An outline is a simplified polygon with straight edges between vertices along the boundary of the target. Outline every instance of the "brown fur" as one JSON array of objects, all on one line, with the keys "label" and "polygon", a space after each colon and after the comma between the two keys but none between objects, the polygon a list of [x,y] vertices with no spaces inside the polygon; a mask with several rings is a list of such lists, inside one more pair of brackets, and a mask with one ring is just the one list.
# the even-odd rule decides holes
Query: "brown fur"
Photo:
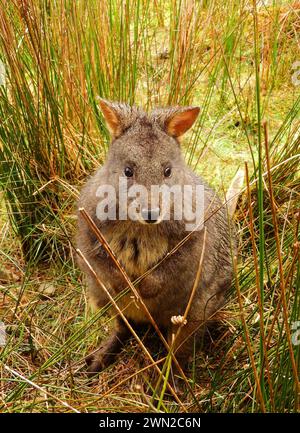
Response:
[{"label": "brown fur", "polygon": [[[96,209],[99,199],[95,193],[100,184],[109,184],[117,187],[119,176],[123,175],[125,166],[129,164],[134,167],[134,175],[128,182],[142,184],[150,190],[151,185],[169,184],[190,185],[203,184],[205,189],[205,224],[207,235],[201,277],[188,316],[188,323],[182,330],[177,343],[177,357],[183,366],[194,350],[194,335],[198,344],[204,331],[204,323],[222,307],[226,290],[230,287],[232,276],[232,261],[231,257],[232,243],[230,237],[231,229],[226,210],[212,189],[186,166],[182,157],[178,137],[190,127],[197,116],[199,109],[191,107],[177,107],[156,110],[149,116],[141,110],[124,104],[116,104],[101,100],[100,104],[113,138],[105,164],[89,179],[82,190],[78,206],[84,207],[100,229],[131,279],[135,279],[152,267],[159,261],[186,236],[185,221],[163,221],[158,224],[142,224],[136,221],[116,221],[100,222],[96,216]],[[203,246],[203,230],[193,232],[188,241],[139,283],[138,290],[156,322],[162,328],[166,328],[171,339],[172,328],[171,317],[184,314],[195,278]],[[116,266],[90,230],[79,212],[77,245],[86,257],[99,277],[114,296],[124,289],[127,285]],[[112,336],[109,344],[96,353],[89,367],[89,371],[98,371],[106,365],[113,360],[113,356],[106,356],[113,346],[113,355],[122,347],[115,342],[128,336],[123,323],[119,319],[116,333]],[[90,300],[100,307],[105,305],[109,300],[83,261],[79,261],[80,268],[86,273]],[[118,303],[128,318],[137,324],[147,322],[144,311],[133,302],[132,295],[128,294],[120,299]],[[170,178],[164,178],[163,169],[167,164],[172,165],[172,174]]]}]

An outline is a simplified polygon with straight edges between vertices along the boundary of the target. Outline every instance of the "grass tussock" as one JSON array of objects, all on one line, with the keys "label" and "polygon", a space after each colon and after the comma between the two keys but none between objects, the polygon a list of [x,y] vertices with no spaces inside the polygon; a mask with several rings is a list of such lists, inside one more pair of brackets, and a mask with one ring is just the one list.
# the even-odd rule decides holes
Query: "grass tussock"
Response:
[{"label": "grass tussock", "polygon": [[[0,86],[0,319],[6,325],[7,343],[0,350],[0,412],[50,411],[130,411],[295,412],[299,409],[300,317],[300,267],[299,262],[300,188],[299,164],[300,152],[299,120],[300,102],[297,69],[300,23],[300,3],[293,1],[274,1],[267,5],[248,1],[130,0],[58,2],[36,0],[0,1],[0,58],[5,70],[5,81]],[[74,231],[74,202],[84,178],[104,160],[109,137],[98,107],[97,96],[142,105],[146,108],[174,104],[196,104],[202,106],[199,121],[183,143],[186,161],[223,195],[238,168],[244,168],[247,176],[235,216],[239,237],[239,260],[235,262],[236,275],[217,329],[208,333],[203,351],[194,356],[189,377],[189,389],[174,396],[156,370],[155,363],[165,375],[169,375],[170,357],[147,331],[141,342],[151,346],[152,361],[146,356],[141,344],[133,340],[122,353],[116,365],[103,372],[91,384],[84,373],[84,358],[108,334],[112,321],[106,314],[109,306],[94,314],[89,313],[84,288],[76,266],[72,242]]]}]

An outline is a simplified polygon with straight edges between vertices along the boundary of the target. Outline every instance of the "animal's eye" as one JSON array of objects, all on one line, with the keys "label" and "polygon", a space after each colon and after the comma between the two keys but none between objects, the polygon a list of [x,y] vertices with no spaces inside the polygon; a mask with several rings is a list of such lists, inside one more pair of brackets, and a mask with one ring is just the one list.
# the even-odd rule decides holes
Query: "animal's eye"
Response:
[{"label": "animal's eye", "polygon": [[164,176],[166,177],[170,177],[172,172],[172,171],[171,167],[166,167],[164,171]]},{"label": "animal's eye", "polygon": [[132,177],[133,175],[133,169],[129,167],[125,167],[124,173],[126,177]]}]

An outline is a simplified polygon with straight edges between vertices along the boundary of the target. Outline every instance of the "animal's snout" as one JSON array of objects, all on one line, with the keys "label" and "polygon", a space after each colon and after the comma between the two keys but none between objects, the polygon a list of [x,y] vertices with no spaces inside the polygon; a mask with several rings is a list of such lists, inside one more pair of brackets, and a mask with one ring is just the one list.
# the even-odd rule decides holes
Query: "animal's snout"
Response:
[{"label": "animal's snout", "polygon": [[158,221],[160,213],[160,209],[157,207],[158,208],[149,209],[145,208],[141,210],[141,215],[144,221],[148,223],[155,223]]}]

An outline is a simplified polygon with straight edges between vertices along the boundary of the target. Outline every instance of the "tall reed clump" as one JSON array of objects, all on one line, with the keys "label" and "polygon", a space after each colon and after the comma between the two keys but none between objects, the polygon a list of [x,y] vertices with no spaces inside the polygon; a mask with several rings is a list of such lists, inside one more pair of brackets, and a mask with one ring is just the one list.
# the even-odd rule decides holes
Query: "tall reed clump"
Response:
[{"label": "tall reed clump", "polygon": [[[223,192],[238,166],[246,161],[246,184],[235,215],[240,240],[239,260],[235,260],[236,276],[228,302],[229,323],[220,338],[211,338],[212,351],[194,360],[193,395],[185,407],[192,410],[235,412],[267,411],[292,412],[299,408],[299,380],[300,346],[299,341],[300,299],[299,230],[300,221],[299,128],[300,99],[292,82],[300,24],[298,2],[274,2],[268,7],[245,1],[141,0],[84,1],[0,0],[0,58],[6,69],[6,86],[0,85],[0,185],[4,193],[11,223],[21,242],[24,256],[29,263],[50,259],[64,261],[74,288],[78,289],[73,264],[66,260],[70,250],[70,237],[73,231],[73,208],[78,188],[84,177],[102,162],[107,148],[108,135],[98,108],[97,96],[143,105],[147,108],[170,104],[196,104],[202,107],[196,127],[183,144],[186,160],[194,169],[207,175],[208,179]],[[35,343],[46,349],[38,370],[18,354],[18,358],[30,380],[48,384],[57,406],[66,399],[85,411],[103,409],[103,400],[95,400],[85,379],[73,377],[72,368],[78,367],[94,336],[88,332],[99,318],[103,319],[105,309],[90,319],[78,321],[78,292],[69,290],[65,296],[69,296],[74,314],[69,316],[60,303],[66,301],[63,297],[34,316],[36,326]],[[166,385],[161,394],[149,383],[142,401],[135,394],[122,400],[122,407],[157,410],[172,411],[181,409],[164,397]],[[15,410],[45,406],[28,398],[25,406],[23,398],[30,383],[22,380],[7,392],[5,403]],[[39,301],[30,298],[31,292],[26,300],[34,312]],[[53,307],[59,320],[52,325]],[[108,408],[117,404],[113,393]],[[195,380],[198,369],[202,373],[199,383]],[[77,356],[73,366],[69,361],[72,354]],[[8,351],[0,358],[10,360]],[[27,321],[28,312],[25,308],[22,312]],[[27,332],[26,326],[26,322],[19,334]],[[169,363],[164,368],[169,373]]]},{"label": "tall reed clump", "polygon": [[[268,412],[297,412],[299,408],[300,385],[299,378],[300,354],[299,327],[300,307],[300,245],[299,241],[300,215],[299,128],[300,97],[295,97],[292,106],[287,112],[277,131],[269,138],[269,126],[263,115],[268,99],[263,99],[264,90],[263,86],[264,70],[261,66],[260,44],[257,9],[253,9],[253,59],[255,79],[254,90],[255,105],[253,111],[253,118],[256,122],[255,132],[249,135],[246,128],[246,123],[238,102],[241,123],[254,154],[252,176],[247,163],[245,167],[246,179],[246,190],[242,195],[236,216],[240,230],[240,265],[235,261],[236,276],[234,286],[237,296],[237,314],[239,318],[232,336],[221,349],[220,354],[219,365],[213,373],[212,386],[208,393],[209,401],[205,408],[212,410]],[[227,377],[224,384],[225,395],[221,392],[223,377]],[[232,314],[232,301],[228,302]]]},{"label": "tall reed clump", "polygon": [[20,2],[2,1],[0,12],[0,51],[6,70],[6,86],[1,87],[0,111],[1,115],[1,183],[6,195],[12,223],[22,242],[23,252],[27,260],[44,259],[59,251],[61,256],[68,241],[62,229],[67,224],[72,202],[69,184],[77,184],[85,172],[102,161],[105,153],[107,134],[97,107],[97,95],[133,102],[136,90],[138,67],[143,46],[143,32],[147,23],[147,2],[135,1],[129,2],[77,2],[69,1],[57,3],[25,0]]},{"label": "tall reed clump", "polygon": [[[291,125],[287,120],[291,113],[300,108],[298,99],[283,124],[279,134],[269,139],[267,124],[264,124],[262,139],[261,171],[250,177],[248,167],[246,166],[246,191],[241,197],[236,217],[239,225],[240,243],[240,260],[236,265],[236,276],[232,293],[228,301],[229,316],[232,316],[230,330],[226,331],[220,342],[216,341],[214,349],[220,351],[210,370],[211,380],[211,388],[203,398],[207,397],[206,410],[237,412],[243,411],[266,412],[297,412],[299,408],[299,384],[300,348],[299,334],[300,322],[300,247],[299,240],[300,220],[299,205],[300,201],[299,150],[299,120],[290,131]],[[263,190],[262,206],[260,206],[259,187]],[[231,298],[237,295],[237,304],[233,303]]]}]

